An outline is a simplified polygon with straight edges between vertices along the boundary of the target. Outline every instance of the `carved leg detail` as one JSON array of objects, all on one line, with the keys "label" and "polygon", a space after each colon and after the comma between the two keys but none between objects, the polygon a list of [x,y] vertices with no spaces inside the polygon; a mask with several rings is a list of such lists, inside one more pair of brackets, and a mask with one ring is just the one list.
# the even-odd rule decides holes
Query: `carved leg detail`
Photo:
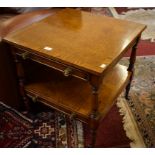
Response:
[{"label": "carved leg detail", "polygon": [[19,89],[24,105],[24,109],[25,107],[27,111],[28,110],[30,109],[29,105],[29,101],[25,92],[24,85],[24,81],[25,83],[24,78],[24,71],[22,65],[22,64],[17,57],[14,51],[12,52],[14,59],[14,61],[16,65],[16,70],[18,78]]},{"label": "carved leg detail", "polygon": [[136,56],[137,46],[140,39],[140,37],[138,37],[136,42],[132,49],[130,58],[129,63],[128,71],[132,72],[131,73],[131,75],[128,85],[127,84],[126,89],[125,98],[128,99],[130,98],[128,97],[131,85],[131,83],[133,78],[134,70],[134,65],[136,60]]},{"label": "carved leg detail", "polygon": [[127,86],[126,87],[125,97],[128,101],[129,99],[129,93],[131,86],[131,82],[133,77],[133,73],[132,72],[130,79],[130,80]]},{"label": "carved leg detail", "polygon": [[24,105],[24,109],[25,107],[27,111],[28,110],[29,112],[30,108],[29,105],[29,101],[25,92],[24,87],[24,79],[20,78],[19,79],[19,86],[20,94],[21,94]]},{"label": "carved leg detail", "polygon": [[93,149],[95,147],[96,137],[96,130],[95,129],[91,129],[92,140],[91,145]]},{"label": "carved leg detail", "polygon": [[96,137],[96,132],[98,125],[97,121],[96,120],[97,114],[98,110],[97,112],[98,108],[98,89],[96,87],[92,87],[93,100],[92,101],[93,107],[92,112],[90,116],[90,128],[91,138],[91,142],[90,147],[95,147]]},{"label": "carved leg detail", "polygon": [[[90,128],[91,138],[91,142],[89,147],[93,147],[91,148],[95,147],[96,141],[97,130],[98,126],[98,122],[93,118],[91,118],[91,121],[90,126],[91,124]],[[93,116],[92,115],[92,117],[93,117]]]}]

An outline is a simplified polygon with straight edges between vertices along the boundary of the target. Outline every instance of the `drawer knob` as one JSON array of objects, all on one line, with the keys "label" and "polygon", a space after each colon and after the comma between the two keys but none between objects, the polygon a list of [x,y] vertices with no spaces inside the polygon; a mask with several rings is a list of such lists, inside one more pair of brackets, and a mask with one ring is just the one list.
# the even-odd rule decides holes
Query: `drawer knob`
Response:
[{"label": "drawer knob", "polygon": [[68,69],[67,67],[64,71],[64,76],[69,77],[67,76],[71,75],[72,69],[68,67]]},{"label": "drawer knob", "polygon": [[21,56],[24,60],[28,58],[29,54],[29,52],[25,52],[21,54]]},{"label": "drawer knob", "polygon": [[35,96],[33,98],[32,96],[32,100],[35,104],[37,102],[38,98],[39,97]]}]

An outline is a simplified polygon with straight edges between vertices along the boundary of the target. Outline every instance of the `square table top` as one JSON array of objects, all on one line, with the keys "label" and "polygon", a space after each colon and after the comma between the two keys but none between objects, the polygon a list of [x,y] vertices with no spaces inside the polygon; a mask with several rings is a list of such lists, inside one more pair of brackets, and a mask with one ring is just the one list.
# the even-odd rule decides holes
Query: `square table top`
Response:
[{"label": "square table top", "polygon": [[101,16],[78,10],[72,9],[64,9],[38,22],[32,24],[26,27],[16,31],[10,34],[4,38],[4,41],[17,45],[36,53],[47,57],[71,66],[84,70],[93,74],[100,75],[102,74],[107,66],[119,60],[127,50],[130,46],[146,27],[145,25],[140,24],[128,21],[116,19],[111,17]]}]

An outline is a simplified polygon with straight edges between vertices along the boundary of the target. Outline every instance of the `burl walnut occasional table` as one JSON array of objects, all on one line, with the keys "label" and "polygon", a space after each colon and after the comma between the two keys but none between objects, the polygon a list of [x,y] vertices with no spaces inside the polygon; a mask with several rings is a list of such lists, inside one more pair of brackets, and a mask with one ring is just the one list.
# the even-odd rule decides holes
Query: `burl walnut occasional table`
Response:
[{"label": "burl walnut occasional table", "polygon": [[[131,22],[115,19],[111,17],[97,16],[90,13],[72,9],[65,9],[40,21],[32,24],[9,35],[3,39],[4,43],[8,46],[13,55],[14,59],[16,63],[17,73],[19,80],[20,91],[26,106],[28,106],[28,96],[31,97],[34,102],[37,101],[41,102],[58,110],[70,115],[71,118],[75,118],[87,123],[90,127],[93,136],[91,146],[94,146],[95,142],[96,131],[100,120],[106,115],[122,91],[126,88],[126,99],[128,95],[133,74],[134,64],[136,56],[136,48],[142,32],[145,28],[145,25],[143,25]],[[117,63],[130,48],[132,48],[130,60],[128,68]]]}]

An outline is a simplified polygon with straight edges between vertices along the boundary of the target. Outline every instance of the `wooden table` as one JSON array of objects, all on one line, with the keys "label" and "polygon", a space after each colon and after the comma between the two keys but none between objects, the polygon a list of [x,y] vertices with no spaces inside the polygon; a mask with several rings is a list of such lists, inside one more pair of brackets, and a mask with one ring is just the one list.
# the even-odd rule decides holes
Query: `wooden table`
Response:
[{"label": "wooden table", "polygon": [[[104,16],[97,16],[90,13],[72,9],[65,9],[38,22],[32,24],[9,35],[3,39],[4,43],[7,44],[12,52],[16,64],[19,81],[20,91],[24,102],[28,107],[28,100],[27,96],[30,96],[34,102],[39,101],[60,111],[69,114],[71,118],[75,118],[83,121],[89,124],[93,135],[91,147],[95,145],[95,135],[99,122],[108,112],[122,91],[126,86],[126,99],[128,95],[133,74],[134,64],[136,56],[136,48],[142,32],[146,26],[132,22],[120,20]],[[124,53],[131,48],[132,48],[130,63],[128,68],[117,63],[123,56]]]}]

